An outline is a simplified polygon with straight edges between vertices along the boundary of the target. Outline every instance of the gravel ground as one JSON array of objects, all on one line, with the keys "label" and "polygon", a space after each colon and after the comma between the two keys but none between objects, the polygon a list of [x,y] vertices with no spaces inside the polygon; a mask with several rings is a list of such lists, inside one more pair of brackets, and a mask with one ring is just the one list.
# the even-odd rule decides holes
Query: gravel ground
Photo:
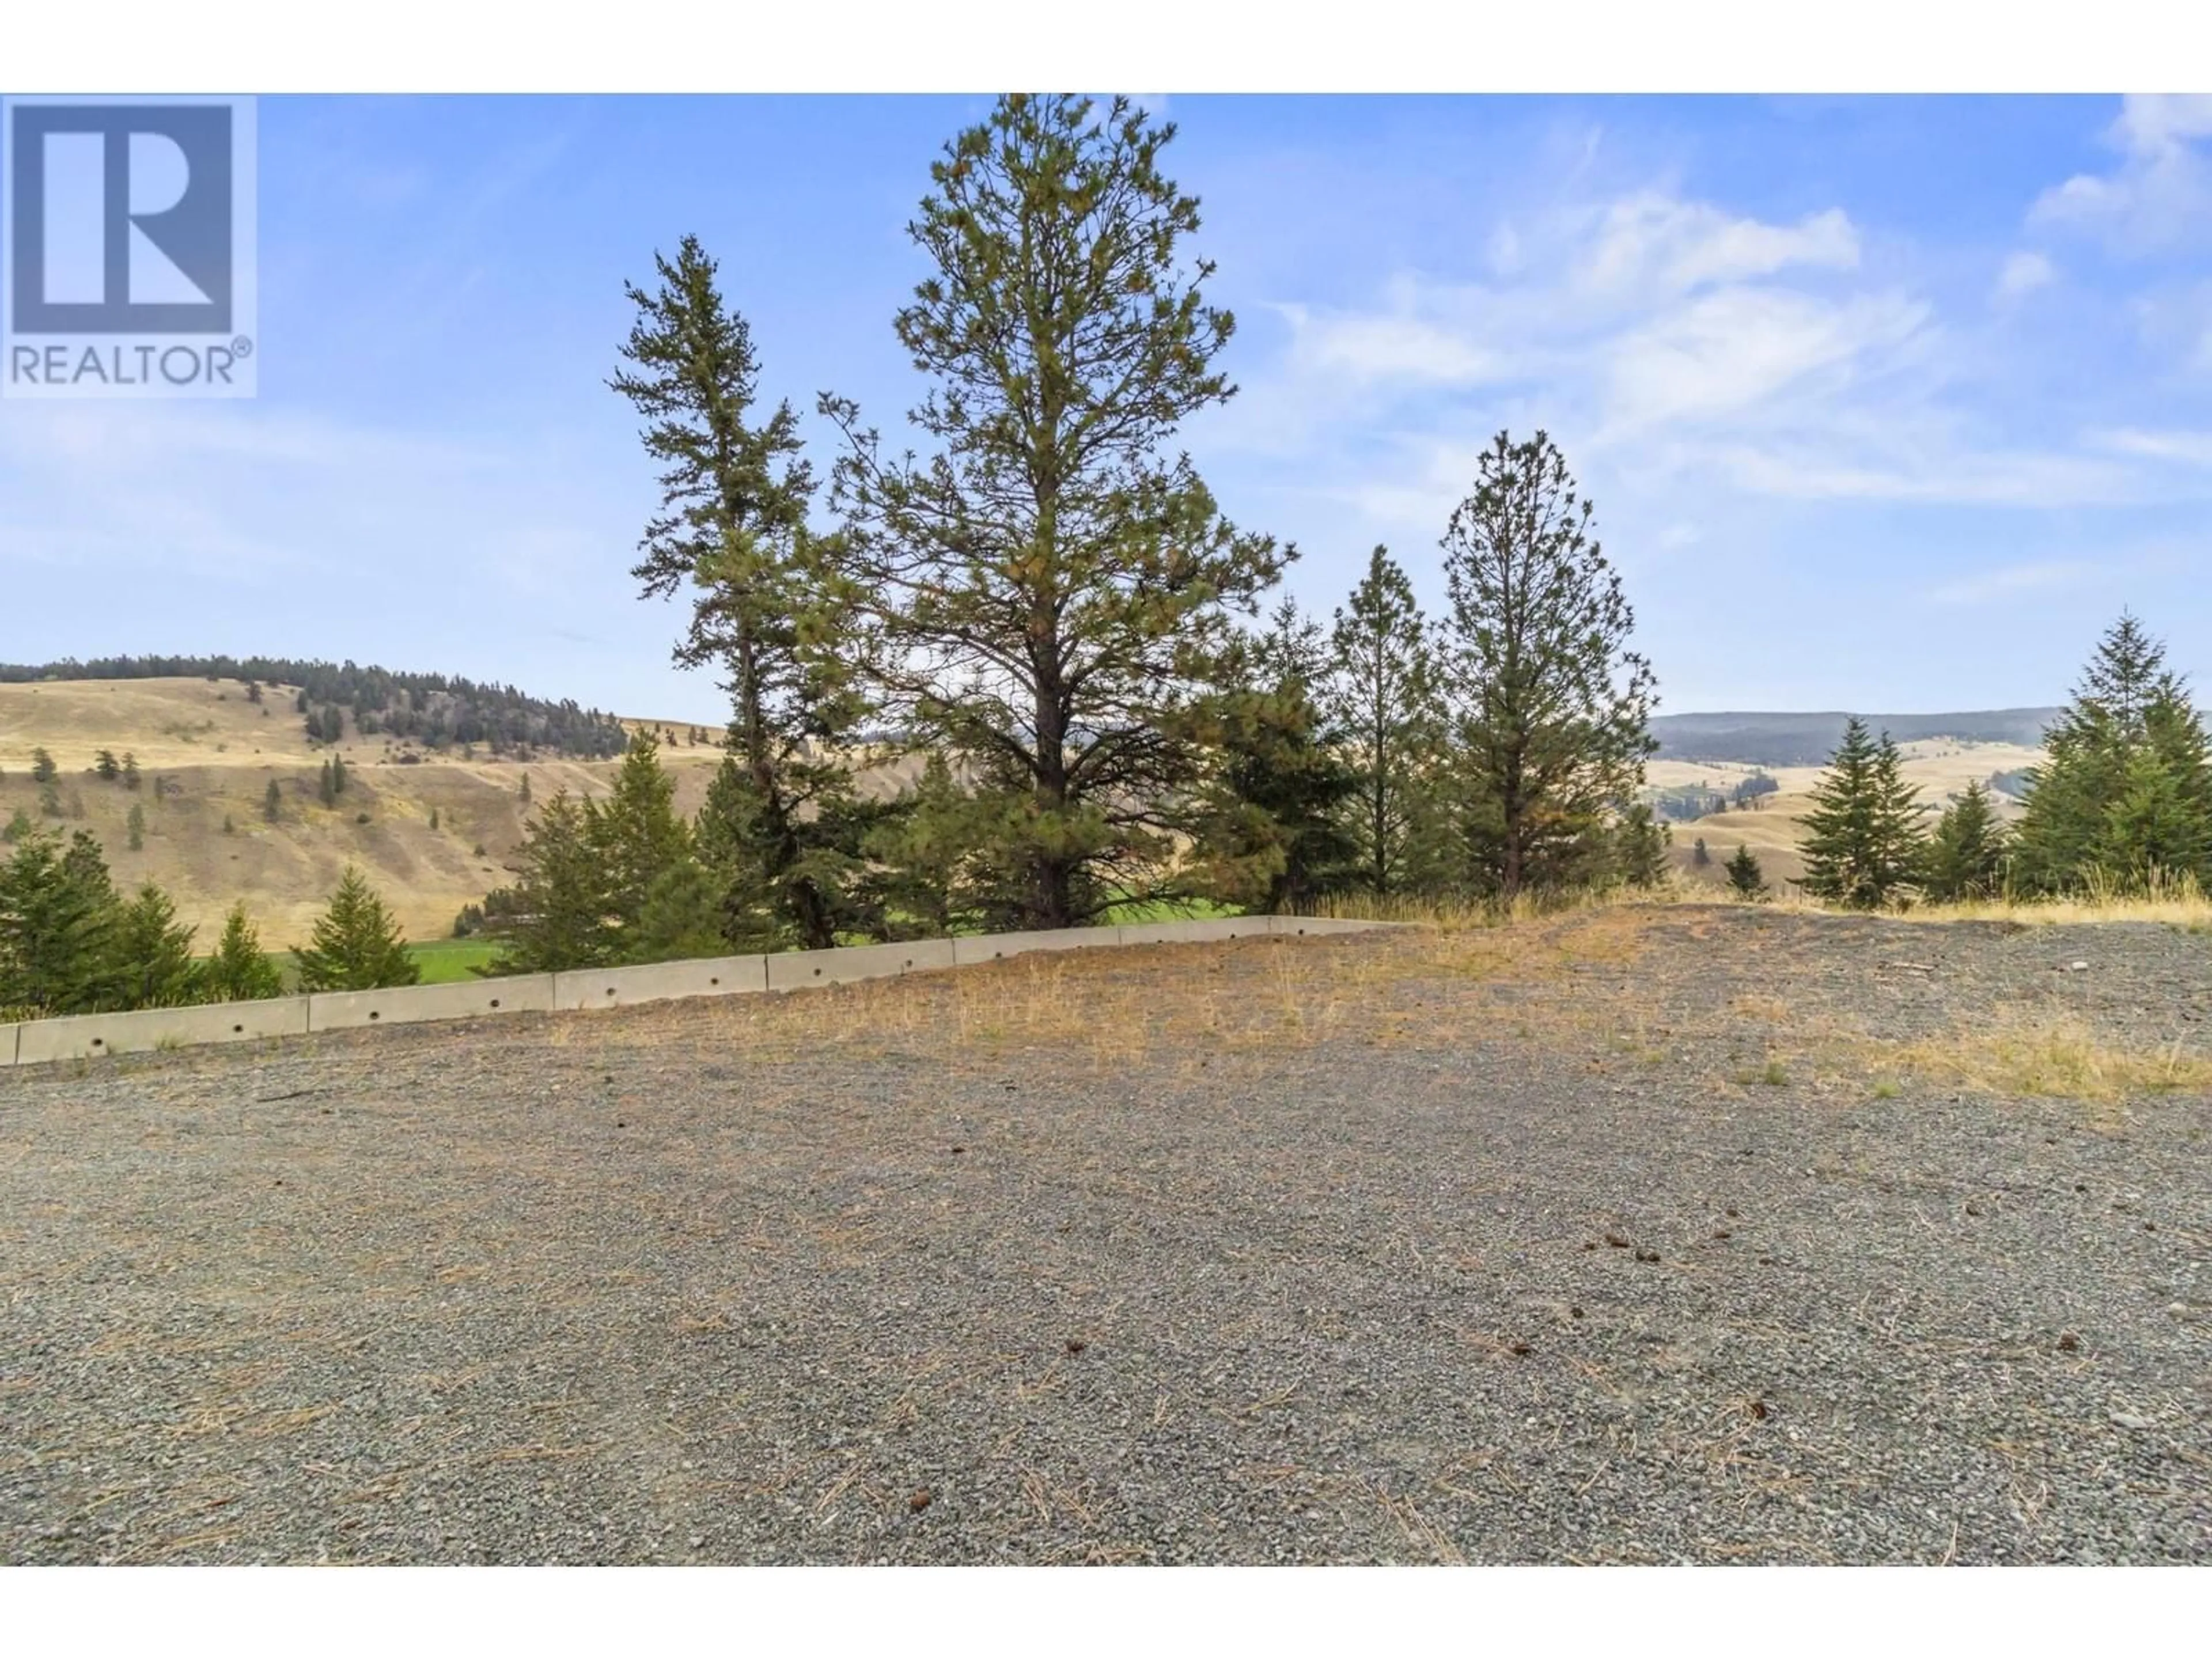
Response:
[{"label": "gravel ground", "polygon": [[1084,954],[795,996],[362,1033],[0,1074],[0,1558],[11,1562],[2197,1561],[2212,1560],[2212,1095],[2190,1088],[2105,1102],[1985,1094],[1898,1061],[1899,1048],[2044,1022],[2191,1066],[2212,1042],[2212,940],[2161,927],[1929,927],[1702,907],[1607,911],[1501,932],[1375,935]]}]

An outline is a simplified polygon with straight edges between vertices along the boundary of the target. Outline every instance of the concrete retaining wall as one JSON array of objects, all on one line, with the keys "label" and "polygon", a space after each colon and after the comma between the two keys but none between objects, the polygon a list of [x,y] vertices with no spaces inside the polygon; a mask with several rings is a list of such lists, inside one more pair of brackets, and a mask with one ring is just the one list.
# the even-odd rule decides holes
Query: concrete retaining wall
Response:
[{"label": "concrete retaining wall", "polygon": [[309,997],[308,1029],[314,1031],[419,1021],[467,1018],[521,1012],[549,1012],[554,1007],[554,975],[548,974],[355,992],[316,993]]},{"label": "concrete retaining wall", "polygon": [[1120,945],[1174,944],[1216,941],[1269,935],[1273,917],[1255,916],[1196,921],[1171,921],[1123,925],[1115,929]]},{"label": "concrete retaining wall", "polygon": [[1363,932],[1405,926],[1404,924],[1330,918],[1277,916],[1267,918],[1272,933],[1285,936],[1314,936]]},{"label": "concrete retaining wall", "polygon": [[308,998],[294,998],[69,1018],[27,1023],[15,1029],[15,1064],[27,1064],[153,1050],[173,1046],[193,1046],[306,1034],[308,1030]]},{"label": "concrete retaining wall", "polygon": [[1246,917],[1067,929],[714,959],[307,996],[0,1025],[0,1067],[380,1024],[489,1017],[509,1013],[623,1006],[658,1000],[790,990],[974,964],[1037,951],[1361,932],[1399,924],[1295,917]]},{"label": "concrete retaining wall", "polygon": [[657,1000],[761,992],[768,988],[766,957],[758,955],[675,962],[642,966],[566,971],[553,975],[553,1006],[560,1011],[617,1007]]},{"label": "concrete retaining wall", "polygon": [[771,954],[765,958],[768,988],[775,992],[898,975],[906,973],[949,968],[956,965],[955,940],[940,939],[896,944]]},{"label": "concrete retaining wall", "polygon": [[1114,946],[1121,943],[1118,927],[1097,927],[956,938],[952,941],[956,965],[969,965],[1030,952]]}]

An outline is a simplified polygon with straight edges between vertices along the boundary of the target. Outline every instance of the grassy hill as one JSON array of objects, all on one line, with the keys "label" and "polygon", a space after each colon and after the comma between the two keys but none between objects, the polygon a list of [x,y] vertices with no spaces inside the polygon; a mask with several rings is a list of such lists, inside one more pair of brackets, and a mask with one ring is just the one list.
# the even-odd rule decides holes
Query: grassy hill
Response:
[{"label": "grassy hill", "polygon": [[[1692,761],[1661,758],[1648,764],[1648,781],[1656,788],[1704,784],[1725,794],[1744,778],[1762,771],[1777,781],[1778,790],[1760,799],[1757,810],[1730,810],[1672,825],[1672,859],[1686,878],[1719,887],[1726,885],[1722,866],[1741,842],[1758,855],[1767,880],[1777,886],[1800,879],[1803,867],[1796,850],[1812,791],[1822,774],[1820,764],[1760,765],[1746,761]],[[1905,780],[1918,787],[1929,821],[1972,781],[2036,764],[2043,758],[2041,750],[2011,742],[1975,742],[1934,737],[1899,744]],[[1692,864],[1694,842],[1703,836],[1714,862],[1702,870]],[[2016,818],[2020,805],[2008,795],[1993,796],[2000,817]]]},{"label": "grassy hill", "polygon": [[[262,703],[249,702],[242,682],[175,678],[0,684],[0,823],[20,808],[50,828],[90,830],[102,842],[119,885],[159,882],[210,944],[229,903],[242,897],[271,949],[301,944],[347,861],[357,862],[382,891],[412,940],[446,936],[459,909],[508,878],[503,866],[522,837],[524,775],[538,801],[561,788],[604,793],[618,761],[498,760],[445,753],[402,762],[404,747],[348,726],[337,744],[310,744],[287,689],[266,690]],[[677,782],[679,809],[696,811],[720,751],[680,743],[663,752]],[[33,750],[42,748],[57,762],[64,817],[45,819],[31,772]],[[143,779],[136,793],[92,775],[100,750],[134,755]],[[317,803],[319,773],[331,752],[344,756],[351,781],[333,809]],[[145,814],[144,849],[129,851],[126,819],[134,804]],[[273,779],[283,799],[276,823],[264,820],[264,797]],[[689,736],[688,725],[670,721],[670,732]]]},{"label": "grassy hill", "polygon": [[[1795,713],[1718,712],[1662,715],[1649,723],[1662,760],[1723,761],[1753,763],[1770,768],[1818,766],[1839,743],[1849,715],[1841,712]],[[1876,733],[1886,731],[1900,744],[1933,740],[2039,749],[2045,727],[2062,712],[2057,707],[1915,714],[1867,714],[1861,716]]]}]

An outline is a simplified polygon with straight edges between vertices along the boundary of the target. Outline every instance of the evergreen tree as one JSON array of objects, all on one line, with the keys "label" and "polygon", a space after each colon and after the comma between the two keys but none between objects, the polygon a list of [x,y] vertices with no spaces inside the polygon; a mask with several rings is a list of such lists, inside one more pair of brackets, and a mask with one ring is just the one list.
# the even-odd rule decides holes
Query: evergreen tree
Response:
[{"label": "evergreen tree", "polygon": [[123,1007],[125,992],[118,975],[115,936],[118,902],[97,842],[83,831],[76,832],[66,847],[51,832],[34,830],[19,840],[14,856],[0,866],[0,1007],[29,1018],[96,1012]]},{"label": "evergreen tree", "polygon": [[1650,805],[1638,800],[1614,812],[1603,841],[1607,849],[1600,883],[1645,890],[1664,885],[1670,876],[1668,850],[1671,843],[1671,829],[1656,817]]},{"label": "evergreen tree", "polygon": [[258,933],[248,920],[242,901],[231,907],[215,954],[203,969],[203,986],[207,995],[215,1001],[267,1000],[283,995],[283,976],[276,965],[261,951]]},{"label": "evergreen tree", "polygon": [[1161,886],[1172,854],[1168,817],[1199,778],[1203,750],[1186,715],[1212,684],[1236,614],[1252,615],[1290,556],[1268,538],[1237,532],[1176,443],[1182,422],[1234,393],[1215,362],[1235,324],[1200,295],[1212,264],[1183,258],[1199,210],[1159,169],[1173,131],[1118,97],[1103,111],[1081,97],[1012,95],[947,146],[910,233],[933,268],[895,323],[902,345],[934,386],[910,417],[938,447],[928,458],[887,456],[851,402],[825,398],[821,407],[847,440],[831,499],[848,517],[833,550],[862,617],[866,673],[893,723],[973,772],[981,827],[1001,839],[975,862],[1003,880],[993,904],[1040,929],[1076,925]]},{"label": "evergreen tree", "polygon": [[1343,734],[1358,786],[1348,821],[1358,846],[1362,880],[1378,896],[1436,884],[1444,854],[1433,838],[1436,760],[1444,725],[1430,629],[1404,572],[1380,544],[1373,550],[1367,573],[1335,615],[1330,641],[1334,665],[1326,682],[1330,715]]},{"label": "evergreen tree", "polygon": [[43,785],[52,785],[58,781],[58,769],[50,753],[41,746],[33,750],[33,778],[34,782]]},{"label": "evergreen tree", "polygon": [[10,845],[17,844],[34,831],[34,826],[27,813],[20,806],[15,810],[4,829],[0,829],[0,842]]},{"label": "evergreen tree", "polygon": [[129,850],[135,852],[143,851],[145,821],[143,807],[134,802],[126,817],[127,839]]},{"label": "evergreen tree", "polygon": [[441,828],[441,819],[440,810],[433,805],[429,814],[428,827],[432,833],[437,833]]},{"label": "evergreen tree", "polygon": [[272,777],[266,786],[264,799],[264,816],[266,822],[272,823],[280,822],[282,812],[282,793],[277,781]]},{"label": "evergreen tree", "polygon": [[623,354],[629,366],[611,382],[647,421],[643,445],[661,467],[662,510],[648,525],[635,574],[647,597],[691,596],[692,618],[673,655],[684,667],[717,666],[733,704],[726,741],[731,760],[716,782],[708,864],[725,885],[720,906],[732,942],[828,947],[842,931],[873,926],[860,845],[872,817],[858,799],[843,754],[866,709],[854,684],[851,597],[805,524],[814,485],[788,403],[754,423],[759,370],[749,326],[718,290],[715,264],[695,237],[684,237],[673,262],[656,255],[657,290],[626,289],[637,316]]},{"label": "evergreen tree", "polygon": [[1694,841],[1692,859],[1692,866],[1704,868],[1712,862],[1704,837],[1700,836]]},{"label": "evergreen tree", "polygon": [[347,788],[349,779],[347,767],[342,757],[335,754],[330,759],[331,789],[334,797],[342,796]]},{"label": "evergreen tree", "polygon": [[420,977],[419,966],[406,950],[403,935],[383,902],[357,868],[349,865],[325,913],[314,925],[310,945],[296,952],[301,989],[311,992],[369,989],[416,984]]},{"label": "evergreen tree", "polygon": [[49,781],[40,785],[39,794],[40,811],[45,817],[58,819],[66,816],[58,788],[55,783]]},{"label": "evergreen tree", "polygon": [[2009,840],[2003,824],[1996,816],[1987,788],[1976,780],[1942,814],[1928,848],[1925,896],[1938,903],[1996,897],[2003,890]]},{"label": "evergreen tree", "polygon": [[2102,638],[2070,704],[2045,734],[2046,761],[2027,774],[2028,794],[2018,835],[2014,871],[2020,885],[2042,893],[2070,890],[2097,878],[2136,887],[2163,874],[2194,873],[2200,881],[2212,882],[2212,773],[2204,726],[2180,678],[2164,666],[2164,648],[2130,616],[2124,616]]},{"label": "evergreen tree", "polygon": [[1732,891],[1740,898],[1754,901],[1765,897],[1769,890],[1759,862],[1745,844],[1740,843],[1736,854],[1726,863],[1724,869]]},{"label": "evergreen tree", "polygon": [[1541,432],[1517,445],[1501,431],[1479,461],[1474,493],[1455,511],[1443,542],[1450,603],[1447,679],[1458,750],[1457,805],[1474,886],[1510,897],[1525,888],[1554,888],[1606,878],[1622,842],[1616,830],[1644,784],[1644,760],[1656,746],[1647,732],[1654,680],[1646,659],[1626,648],[1633,618],[1617,577],[1590,534],[1593,506],[1579,497],[1558,447]]},{"label": "evergreen tree", "polygon": [[135,792],[140,788],[142,780],[140,770],[133,753],[126,751],[122,759],[121,777],[124,787],[128,790]]},{"label": "evergreen tree", "polygon": [[1232,645],[1222,659],[1223,688],[1203,714],[1211,757],[1189,824],[1193,890],[1198,896],[1268,914],[1305,913],[1318,898],[1353,880],[1361,849],[1345,822],[1360,781],[1340,754],[1340,734],[1326,726],[1311,690],[1322,671],[1319,627],[1300,617],[1287,599],[1273,616],[1268,635]]},{"label": "evergreen tree", "polygon": [[117,965],[117,976],[125,1006],[134,1008],[171,1007],[202,1000],[201,975],[192,957],[191,944],[196,930],[178,921],[173,902],[161,889],[149,882],[118,910],[112,945]]},{"label": "evergreen tree", "polygon": [[715,878],[688,852],[659,872],[646,891],[638,921],[623,929],[619,939],[619,958],[629,964],[711,957],[722,954],[728,949],[720,931],[718,906],[723,892]]},{"label": "evergreen tree", "polygon": [[120,763],[112,750],[102,749],[97,751],[94,771],[102,781],[113,782],[119,779],[121,771]]},{"label": "evergreen tree", "polygon": [[[607,907],[617,927],[634,929],[642,919],[648,894],[667,873],[690,861],[693,837],[673,808],[674,781],[658,760],[658,744],[650,734],[639,734],[626,754],[606,802],[586,804],[586,839],[601,870]],[[703,914],[710,929],[714,907],[710,902]]]},{"label": "evergreen tree", "polygon": [[526,770],[521,775],[518,793],[518,799],[522,807],[527,809],[532,803],[532,787],[529,775]]},{"label": "evergreen tree", "polygon": [[1926,843],[1917,805],[1917,789],[1901,780],[1899,754],[1886,732],[1876,742],[1863,720],[1853,715],[1820,784],[1813,789],[1802,850],[1806,868],[1802,885],[1812,895],[1849,908],[1877,908],[1903,896],[1923,879]]},{"label": "evergreen tree", "polygon": [[1003,890],[1003,882],[975,879],[976,848],[998,844],[979,828],[980,806],[970,793],[958,785],[943,754],[932,750],[917,781],[907,788],[869,833],[869,855],[886,872],[883,895],[888,938],[941,938],[957,933],[986,930],[985,909],[992,892]]},{"label": "evergreen tree", "polygon": [[495,974],[544,972],[603,965],[616,958],[617,931],[609,880],[592,833],[592,814],[561,789],[526,827],[524,840],[507,866],[516,877],[501,953],[484,971]]},{"label": "evergreen tree", "polygon": [[320,769],[318,788],[318,799],[320,805],[326,808],[335,807],[337,793],[331,761],[326,758]]}]

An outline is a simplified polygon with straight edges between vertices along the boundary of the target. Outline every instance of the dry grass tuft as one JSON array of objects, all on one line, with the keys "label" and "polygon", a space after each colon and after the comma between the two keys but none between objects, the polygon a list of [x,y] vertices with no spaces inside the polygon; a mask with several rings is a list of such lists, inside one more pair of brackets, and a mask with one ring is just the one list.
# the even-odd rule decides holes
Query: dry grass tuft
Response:
[{"label": "dry grass tuft", "polygon": [[[1893,919],[1914,922],[1998,921],[2027,926],[2087,925],[2117,922],[2145,922],[2167,925],[2198,933],[2212,933],[2212,898],[2191,872],[2154,872],[2146,883],[2126,886],[2094,877],[2081,894],[2045,899],[2011,896],[1941,904],[1922,904],[1881,914]],[[1838,914],[1835,908],[1798,894],[1772,902],[1770,908],[1791,914]]]},{"label": "dry grass tuft", "polygon": [[2055,1097],[2109,1104],[2131,1096],[2212,1090],[2212,1057],[2190,1050],[2179,1037],[2158,1050],[2114,1044],[2072,1018],[2036,1018],[2015,1015],[1984,1021],[1942,1038],[1883,1045],[1880,1054],[1893,1066],[1931,1080],[1985,1094]]}]

